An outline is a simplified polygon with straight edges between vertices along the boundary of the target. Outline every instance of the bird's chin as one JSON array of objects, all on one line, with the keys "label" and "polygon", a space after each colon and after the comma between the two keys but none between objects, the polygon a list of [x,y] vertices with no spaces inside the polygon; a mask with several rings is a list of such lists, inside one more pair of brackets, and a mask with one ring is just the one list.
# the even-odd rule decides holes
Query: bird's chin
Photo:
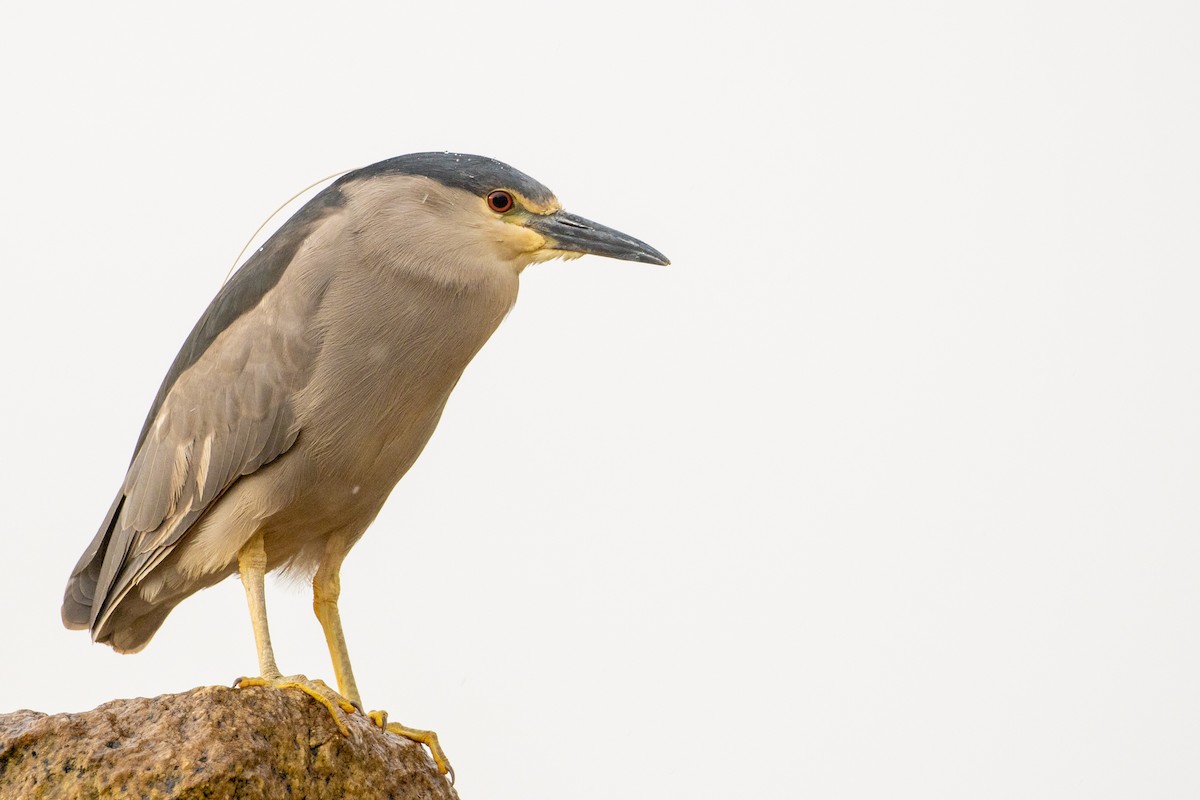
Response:
[{"label": "bird's chin", "polygon": [[535,263],[539,263],[559,259],[566,261],[574,260],[582,257],[586,253],[570,250],[565,250],[548,248],[535,252]]},{"label": "bird's chin", "polygon": [[559,259],[566,261],[574,260],[579,258],[585,254],[575,251],[548,248],[542,248],[522,255],[518,260],[520,270],[531,264],[542,263]]}]

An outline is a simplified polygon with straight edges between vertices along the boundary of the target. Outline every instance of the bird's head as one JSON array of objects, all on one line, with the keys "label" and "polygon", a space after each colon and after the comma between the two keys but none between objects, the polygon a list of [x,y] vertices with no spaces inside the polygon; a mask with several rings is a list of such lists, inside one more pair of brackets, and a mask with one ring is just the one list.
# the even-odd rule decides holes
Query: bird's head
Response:
[{"label": "bird's head", "polygon": [[541,183],[500,161],[476,155],[439,152],[399,156],[347,174],[336,183],[353,196],[380,195],[363,205],[375,209],[376,216],[403,215],[393,222],[407,232],[404,242],[437,252],[440,257],[488,258],[505,263],[518,272],[528,265],[557,258],[574,259],[586,254],[660,265],[670,264],[667,258],[652,246],[621,232],[563,210],[555,195]]}]

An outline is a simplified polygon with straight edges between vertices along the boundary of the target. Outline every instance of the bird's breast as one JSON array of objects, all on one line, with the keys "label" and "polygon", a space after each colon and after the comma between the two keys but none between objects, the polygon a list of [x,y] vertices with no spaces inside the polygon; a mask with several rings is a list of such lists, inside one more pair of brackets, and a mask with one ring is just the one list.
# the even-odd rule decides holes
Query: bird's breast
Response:
[{"label": "bird's breast", "polygon": [[324,472],[339,474],[362,492],[388,492],[418,456],[434,430],[447,399],[468,363],[486,342],[517,299],[517,275],[498,271],[463,285],[444,285],[421,275],[371,273],[340,276],[329,285],[320,311],[321,345],[311,382],[305,389],[300,411],[301,438],[307,437],[313,455]]}]

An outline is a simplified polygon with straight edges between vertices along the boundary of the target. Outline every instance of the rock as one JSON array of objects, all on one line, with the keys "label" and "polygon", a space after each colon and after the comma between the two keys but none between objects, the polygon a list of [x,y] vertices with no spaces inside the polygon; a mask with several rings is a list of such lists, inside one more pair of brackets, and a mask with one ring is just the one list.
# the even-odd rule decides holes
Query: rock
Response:
[{"label": "rock", "polygon": [[421,745],[375,728],[365,717],[355,714],[348,716],[349,737],[342,735],[324,707],[299,691],[247,688],[202,687],[180,694],[112,701],[86,713],[50,715],[26,710],[0,715],[0,800],[21,800],[137,798],[272,800],[276,798],[392,798],[399,800],[454,800],[458,796]]}]

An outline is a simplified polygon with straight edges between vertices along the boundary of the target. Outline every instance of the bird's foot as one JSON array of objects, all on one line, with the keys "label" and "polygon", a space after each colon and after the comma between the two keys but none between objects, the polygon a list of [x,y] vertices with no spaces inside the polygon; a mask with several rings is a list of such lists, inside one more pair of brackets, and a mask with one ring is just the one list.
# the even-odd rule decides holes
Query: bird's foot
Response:
[{"label": "bird's foot", "polygon": [[238,688],[261,686],[278,689],[297,689],[312,697],[328,710],[340,732],[346,736],[350,735],[346,722],[346,714],[357,712],[362,713],[362,709],[339,694],[319,679],[311,680],[303,675],[282,676],[282,675],[257,677],[241,677],[234,682],[233,687]]},{"label": "bird's foot", "polygon": [[448,776],[452,785],[455,778],[454,772],[440,745],[437,734],[433,731],[421,730],[407,727],[398,723],[387,723],[388,715],[386,711],[371,711],[367,715],[372,722],[384,731],[392,733],[424,745],[430,750],[434,761],[440,773]]}]

